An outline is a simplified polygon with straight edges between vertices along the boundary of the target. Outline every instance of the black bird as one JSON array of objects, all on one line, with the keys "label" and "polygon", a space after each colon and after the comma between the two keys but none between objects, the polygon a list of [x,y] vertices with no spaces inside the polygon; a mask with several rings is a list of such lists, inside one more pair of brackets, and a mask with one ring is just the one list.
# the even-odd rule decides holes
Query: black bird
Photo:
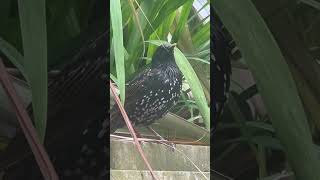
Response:
[{"label": "black bird", "polygon": [[[151,124],[156,120],[167,114],[170,108],[178,101],[182,86],[182,75],[175,61],[174,54],[174,45],[163,44],[157,48],[152,58],[151,66],[142,71],[129,82],[126,87],[125,109],[131,122],[136,126],[142,125],[147,126]],[[116,103],[111,110],[110,117],[110,133],[114,132],[119,128],[125,126],[125,122]]]},{"label": "black bird", "polygon": [[213,68],[212,75],[213,89],[214,109],[213,115],[214,119],[214,129],[216,128],[222,114],[229,90],[230,86],[231,68],[231,63],[230,59],[231,49],[229,42],[223,31],[223,25],[217,15],[213,13],[213,19],[211,26],[211,54],[212,70]]},{"label": "black bird", "polygon": [[[90,34],[88,39],[86,38],[85,45],[76,50],[76,54],[72,53],[65,58],[68,60],[74,60],[61,69],[61,72],[49,82],[48,103],[48,125],[45,146],[60,178],[64,180],[80,180],[78,179],[98,180],[107,178],[108,151],[107,130],[107,122],[108,117],[107,112],[107,69],[106,52],[109,32],[98,33],[98,38],[96,33]],[[5,180],[13,180],[28,179],[39,180],[43,178],[25,139],[20,132],[10,145],[4,158],[0,157],[0,169],[5,168]],[[33,112],[30,112],[31,117]]]}]

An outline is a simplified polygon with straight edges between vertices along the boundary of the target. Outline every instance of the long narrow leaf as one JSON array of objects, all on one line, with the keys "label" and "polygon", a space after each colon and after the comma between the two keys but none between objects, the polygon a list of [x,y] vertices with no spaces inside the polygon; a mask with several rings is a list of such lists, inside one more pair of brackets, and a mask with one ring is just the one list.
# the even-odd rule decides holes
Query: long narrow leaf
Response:
[{"label": "long narrow leaf", "polygon": [[210,110],[207,104],[206,98],[201,84],[200,81],[197,76],[191,65],[188,61],[187,59],[179,49],[175,48],[175,56],[176,62],[179,67],[179,68],[187,80],[192,92],[194,98],[204,119],[204,122],[207,129],[210,129]]},{"label": "long narrow leaf", "polygon": [[33,112],[35,121],[35,125],[38,131],[41,141],[44,141],[45,133],[46,129],[47,109],[47,89],[48,85],[47,78],[47,41],[46,18],[46,11],[45,0],[32,0],[28,1],[18,1],[20,19],[20,23],[22,36],[24,55],[24,62],[25,72],[27,73],[28,79],[27,79],[30,85],[32,94],[32,98]]},{"label": "long narrow leaf", "polygon": [[186,2],[183,6],[182,10],[181,11],[179,20],[178,25],[174,33],[172,38],[172,42],[176,42],[180,39],[177,38],[181,37],[181,32],[185,29],[185,25],[187,22],[191,9],[192,9],[193,1],[188,1],[190,2]]},{"label": "long narrow leaf", "polygon": [[18,50],[6,41],[0,37],[0,51],[3,52],[6,57],[17,67],[24,76],[26,78],[27,78],[24,67],[23,66],[23,57],[18,51]]},{"label": "long narrow leaf", "polygon": [[117,73],[118,87],[120,91],[120,96],[122,104],[124,104],[125,98],[125,76],[124,55],[123,37],[122,22],[122,17],[120,0],[112,0],[110,6],[111,21],[112,23],[113,37],[114,51],[115,61]]}]

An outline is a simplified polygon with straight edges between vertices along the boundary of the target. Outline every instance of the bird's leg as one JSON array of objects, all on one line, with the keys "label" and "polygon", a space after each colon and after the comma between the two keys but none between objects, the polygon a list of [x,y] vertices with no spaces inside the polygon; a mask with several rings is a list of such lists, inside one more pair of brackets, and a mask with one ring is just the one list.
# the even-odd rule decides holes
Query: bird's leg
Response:
[{"label": "bird's leg", "polygon": [[147,126],[148,129],[157,137],[172,148],[173,152],[175,148],[175,144],[174,143],[170,143],[165,139],[158,133],[150,126]]}]

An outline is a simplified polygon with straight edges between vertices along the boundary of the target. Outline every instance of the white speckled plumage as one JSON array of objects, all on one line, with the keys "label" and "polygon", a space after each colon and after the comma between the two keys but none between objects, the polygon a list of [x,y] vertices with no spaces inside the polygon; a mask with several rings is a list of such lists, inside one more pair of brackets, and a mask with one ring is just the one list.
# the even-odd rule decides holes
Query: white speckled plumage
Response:
[{"label": "white speckled plumage", "polygon": [[[166,46],[161,46],[156,51],[152,59],[151,66],[142,72],[129,82],[126,88],[126,92],[125,109],[131,121],[136,125],[142,125],[146,126],[165,115],[168,111],[178,100],[180,95],[182,84],[182,75],[175,62],[173,51],[173,48]],[[124,126],[125,124],[117,106],[114,106],[111,111],[110,122],[110,132],[113,133],[116,129]]]}]

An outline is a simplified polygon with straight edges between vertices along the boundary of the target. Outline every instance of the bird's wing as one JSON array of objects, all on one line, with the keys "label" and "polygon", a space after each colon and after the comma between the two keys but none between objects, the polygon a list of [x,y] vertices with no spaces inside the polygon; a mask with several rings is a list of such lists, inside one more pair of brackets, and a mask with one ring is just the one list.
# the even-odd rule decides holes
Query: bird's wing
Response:
[{"label": "bird's wing", "polygon": [[[137,97],[141,97],[142,94],[144,94],[148,93],[146,87],[150,87],[149,83],[152,83],[155,79],[159,77],[159,72],[155,69],[153,69],[147,68],[126,84],[126,89],[125,108],[127,112],[128,112],[136,106]],[[117,129],[125,125],[120,111],[116,103],[112,108],[110,114],[110,132],[112,133]],[[153,84],[153,86],[156,86],[156,84]],[[157,88],[158,87],[153,87],[153,88]]]}]

